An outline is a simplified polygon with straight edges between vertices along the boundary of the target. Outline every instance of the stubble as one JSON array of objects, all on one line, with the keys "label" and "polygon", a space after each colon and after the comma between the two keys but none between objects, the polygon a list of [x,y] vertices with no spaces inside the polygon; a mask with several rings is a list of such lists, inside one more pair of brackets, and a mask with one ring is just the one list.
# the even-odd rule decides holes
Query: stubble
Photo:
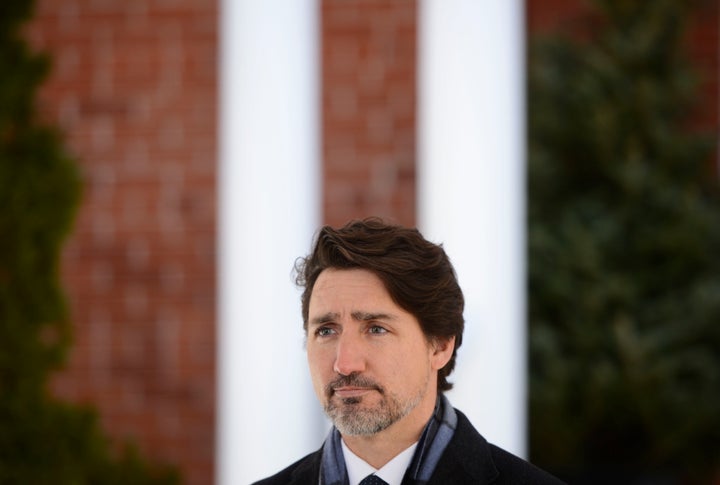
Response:
[{"label": "stubble", "polygon": [[[373,435],[386,429],[406,416],[421,402],[427,390],[427,381],[418,391],[415,395],[404,399],[400,396],[387,390],[370,379],[354,374],[346,376],[340,376],[325,387],[326,402],[324,408],[327,415],[342,435],[355,436],[364,436]],[[334,388],[347,387],[367,388],[379,394],[379,400],[374,404],[367,402],[372,400],[370,395],[358,397],[340,398],[335,395]]]}]

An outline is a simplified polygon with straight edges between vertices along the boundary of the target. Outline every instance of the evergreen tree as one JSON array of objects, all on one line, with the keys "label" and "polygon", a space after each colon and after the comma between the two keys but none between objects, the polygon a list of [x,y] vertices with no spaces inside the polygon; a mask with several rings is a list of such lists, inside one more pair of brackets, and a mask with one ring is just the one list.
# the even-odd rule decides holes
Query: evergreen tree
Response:
[{"label": "evergreen tree", "polygon": [[652,473],[707,482],[720,464],[720,194],[711,163],[713,140],[690,132],[688,116],[697,100],[694,79],[682,48],[684,22],[698,2],[667,0],[598,0],[587,37],[536,40],[530,48],[529,79],[529,210],[530,428],[531,460],[567,477],[594,474],[598,483],[631,483],[633,473]]},{"label": "evergreen tree", "polygon": [[91,408],[62,403],[53,398],[47,390],[48,374],[62,364],[70,342],[70,327],[66,305],[59,281],[59,262],[61,246],[71,227],[80,195],[80,177],[75,161],[66,151],[57,129],[39,122],[34,101],[37,89],[50,70],[48,56],[33,52],[21,36],[21,29],[32,13],[32,1],[4,0],[0,4],[0,167],[0,484],[168,484],[177,482],[177,474],[170,469],[151,467],[129,446],[120,454],[101,432],[95,414]]}]

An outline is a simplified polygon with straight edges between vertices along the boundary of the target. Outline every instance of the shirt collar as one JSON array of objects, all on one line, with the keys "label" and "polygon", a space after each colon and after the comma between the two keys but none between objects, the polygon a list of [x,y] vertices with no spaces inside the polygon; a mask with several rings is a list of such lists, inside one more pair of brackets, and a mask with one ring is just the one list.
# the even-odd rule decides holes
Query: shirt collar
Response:
[{"label": "shirt collar", "polygon": [[397,455],[380,469],[376,469],[356,455],[348,448],[343,440],[341,440],[343,454],[349,481],[349,485],[358,485],[361,480],[373,473],[384,480],[390,485],[398,485],[401,483],[406,471],[410,464],[417,446],[417,442],[413,444]]}]

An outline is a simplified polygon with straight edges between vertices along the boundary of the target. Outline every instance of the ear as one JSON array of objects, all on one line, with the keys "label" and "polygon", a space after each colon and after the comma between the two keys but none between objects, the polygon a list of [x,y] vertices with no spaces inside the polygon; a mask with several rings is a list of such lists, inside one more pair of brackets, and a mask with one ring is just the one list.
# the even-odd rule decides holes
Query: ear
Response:
[{"label": "ear", "polygon": [[430,344],[431,350],[431,362],[434,369],[438,370],[444,367],[450,360],[453,354],[455,346],[455,337],[453,336],[448,338],[437,338],[432,340]]}]

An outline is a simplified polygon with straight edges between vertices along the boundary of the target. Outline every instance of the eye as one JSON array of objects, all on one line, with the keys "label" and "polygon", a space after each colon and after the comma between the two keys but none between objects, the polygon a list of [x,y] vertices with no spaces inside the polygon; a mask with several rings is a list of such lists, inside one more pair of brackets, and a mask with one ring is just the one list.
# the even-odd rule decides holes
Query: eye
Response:
[{"label": "eye", "polygon": [[377,325],[373,325],[369,327],[369,333],[374,334],[383,334],[387,333],[387,329],[383,327]]},{"label": "eye", "polygon": [[334,334],[335,330],[331,327],[323,326],[324,327],[319,327],[315,332],[316,335],[320,337],[326,337]]}]

